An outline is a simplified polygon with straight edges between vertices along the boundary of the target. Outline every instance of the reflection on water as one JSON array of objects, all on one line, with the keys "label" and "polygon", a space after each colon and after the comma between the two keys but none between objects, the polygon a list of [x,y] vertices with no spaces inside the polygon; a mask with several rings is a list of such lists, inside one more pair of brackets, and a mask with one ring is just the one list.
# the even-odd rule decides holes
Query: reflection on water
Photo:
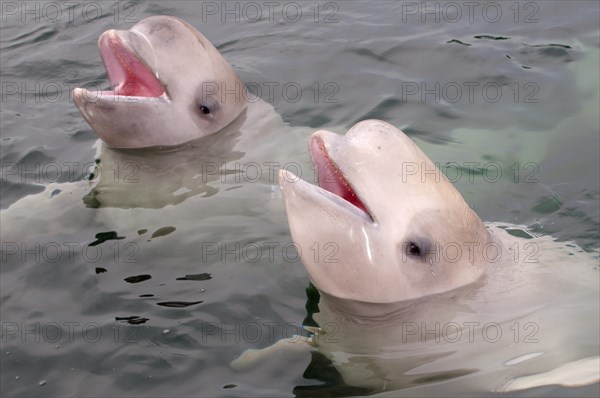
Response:
[{"label": "reflection on water", "polygon": [[87,207],[152,208],[161,208],[167,205],[175,205],[193,196],[212,196],[218,192],[219,188],[210,184],[238,171],[223,169],[224,164],[243,158],[244,152],[233,150],[241,134],[240,130],[246,121],[246,115],[243,114],[219,134],[204,137],[176,148],[133,150],[114,150],[106,148],[102,143],[98,142],[100,155],[96,161],[97,165],[90,179],[96,183],[91,191],[83,199]]},{"label": "reflection on water", "polygon": [[[381,390],[381,377],[365,387],[349,380],[381,373],[370,360],[343,358],[344,351],[294,354],[258,364],[254,371],[235,373],[228,363],[246,349],[266,347],[301,330],[300,324],[315,326],[331,315],[311,290],[306,301],[307,276],[294,252],[278,187],[269,172],[271,164],[300,168],[303,179],[314,180],[305,148],[308,134],[320,127],[341,133],[358,120],[379,117],[407,131],[434,161],[464,172],[455,185],[484,220],[534,225],[536,232],[574,241],[589,251],[598,249],[599,227],[599,109],[597,3],[538,2],[496,3],[503,15],[493,23],[478,10],[470,22],[467,13],[457,20],[424,18],[416,2],[322,2],[315,22],[315,3],[300,3],[304,16],[294,23],[282,17],[255,22],[242,18],[237,22],[192,2],[140,2],[115,17],[113,3],[99,2],[99,17],[82,18],[83,4],[74,5],[72,17],[34,19],[14,13],[4,2],[0,59],[2,64],[1,155],[2,169],[1,388],[6,396],[139,396],[358,396]],[[183,17],[212,40],[245,81],[254,86],[281,117],[266,102],[224,134],[197,141],[176,152],[95,150],[95,137],[68,97],[73,86],[106,88],[108,84],[95,44],[104,29],[130,27],[134,21],[156,13]],[[400,375],[387,378],[423,386],[422,395],[482,394],[496,381],[493,370],[485,377],[473,369],[501,367],[507,358],[487,364],[468,365],[465,354],[482,359],[487,350],[465,351],[447,355],[448,368],[408,374],[423,358],[393,370]],[[597,298],[562,303],[560,310],[578,309],[589,318],[561,324],[551,308],[520,308],[533,317],[547,315],[557,319],[549,335],[553,338],[570,329],[579,334],[561,342],[575,356],[598,351],[597,340],[588,340],[584,331],[598,331]],[[597,395],[598,385],[576,389],[544,387],[527,391],[523,395]],[[546,355],[532,357],[521,365],[561,362],[546,350]],[[352,335],[357,329],[345,323],[345,336]],[[397,352],[382,350],[379,361]],[[300,97],[282,88],[300,88]],[[388,335],[365,341],[394,340]],[[260,176],[249,174],[256,162]],[[355,370],[339,368],[347,360]],[[535,344],[525,355],[540,352]],[[547,291],[561,292],[560,283]]]}]

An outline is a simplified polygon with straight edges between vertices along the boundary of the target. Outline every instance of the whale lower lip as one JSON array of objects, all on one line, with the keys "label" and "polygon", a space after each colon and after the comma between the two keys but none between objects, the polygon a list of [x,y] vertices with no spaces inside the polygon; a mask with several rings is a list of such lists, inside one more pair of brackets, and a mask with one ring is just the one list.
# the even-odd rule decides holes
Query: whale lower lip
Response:
[{"label": "whale lower lip", "polygon": [[361,220],[366,224],[375,222],[369,214],[341,197],[331,192],[316,185],[311,184],[303,180],[288,170],[281,169],[279,172],[279,180],[281,189],[286,192],[285,196],[303,197],[303,200],[308,200],[315,206],[325,208],[329,208],[329,206],[334,206],[343,213]]},{"label": "whale lower lip", "polygon": [[110,95],[117,96],[158,98],[166,95],[164,87],[151,70],[144,62],[134,55],[130,49],[126,47],[118,36],[113,32],[109,31],[102,36],[99,41],[99,49],[101,57],[108,75],[109,82],[113,90],[103,91],[99,92],[100,95],[105,96]]}]

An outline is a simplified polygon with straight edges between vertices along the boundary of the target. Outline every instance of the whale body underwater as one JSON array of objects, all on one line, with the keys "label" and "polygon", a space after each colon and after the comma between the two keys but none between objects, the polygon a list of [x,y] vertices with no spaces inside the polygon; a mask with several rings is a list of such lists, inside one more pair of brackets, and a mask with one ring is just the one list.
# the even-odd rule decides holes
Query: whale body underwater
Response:
[{"label": "whale body underwater", "polygon": [[[312,315],[317,326],[305,327],[311,336],[282,339],[271,346],[245,352],[231,364],[236,371],[260,371],[262,363],[318,352],[328,359],[347,385],[359,388],[361,393],[440,395],[514,391],[549,385],[578,386],[599,383],[598,315],[588,306],[580,307],[576,304],[599,299],[598,254],[585,252],[572,242],[560,242],[528,232],[526,227],[500,223],[484,223],[409,136],[384,121],[370,120],[358,123],[344,135],[319,130],[309,139],[309,152],[318,174],[318,185],[312,185],[286,170],[278,175],[291,236],[299,247],[330,244],[336,252],[328,258],[300,257],[311,281],[320,292],[319,311]],[[144,19],[128,31],[107,31],[99,38],[99,49],[113,89],[96,93],[80,88],[74,91],[75,104],[99,137],[95,180],[47,185],[43,192],[23,198],[1,212],[4,225],[20,225],[7,233],[15,241],[57,232],[73,233],[91,221],[126,234],[135,234],[141,225],[163,226],[165,217],[181,220],[181,233],[194,231],[203,203],[195,198],[225,192],[230,185],[219,182],[220,173],[198,179],[208,162],[226,169],[230,162],[296,159],[309,162],[304,150],[281,151],[283,141],[304,142],[310,129],[287,126],[268,103],[251,98],[234,70],[205,37],[184,21],[173,17],[159,16]],[[271,201],[273,181],[245,185],[246,207],[261,205],[272,222],[285,222]],[[138,164],[136,185],[111,179],[111,165]],[[231,208],[223,205],[212,215],[232,222]],[[570,349],[574,340],[584,349]]]},{"label": "whale body underwater", "polygon": [[[309,139],[309,149],[318,177],[318,185],[309,184],[288,171],[281,171],[279,177],[293,240],[302,248],[327,244],[334,247],[330,256],[300,255],[313,284],[321,293],[318,312],[312,315],[319,326],[306,327],[311,337],[297,336],[282,340],[267,348],[246,351],[231,364],[234,368],[242,370],[283,352],[316,351],[326,356],[340,373],[345,383],[365,393],[405,390],[410,395],[444,395],[515,391],[549,385],[578,386],[593,384],[600,381],[597,308],[577,307],[577,303],[597,302],[599,294],[598,255],[585,252],[572,242],[560,243],[547,236],[537,236],[521,226],[498,223],[483,223],[443,174],[409,137],[390,124],[376,119],[357,123],[343,136],[327,131],[317,131]],[[569,341],[587,342],[587,351],[572,350]],[[561,327],[567,321],[573,328]]]},{"label": "whale body underwater", "polygon": [[[49,228],[64,232],[75,231],[87,222],[94,222],[114,230],[132,233],[142,224],[161,226],[170,218],[181,219],[181,230],[195,228],[197,224],[182,214],[193,212],[197,205],[191,198],[209,197],[251,179],[253,183],[244,186],[248,192],[247,207],[267,202],[264,195],[270,195],[277,181],[272,164],[284,164],[288,158],[302,159],[301,150],[286,151],[285,143],[305,137],[310,130],[305,127],[292,127],[286,124],[270,104],[249,93],[235,71],[209,40],[185,21],[172,16],[154,16],[143,19],[129,30],[108,30],[99,37],[98,46],[112,89],[95,92],[84,88],[75,88],[73,94],[75,104],[86,121],[98,136],[95,165],[90,170],[86,181],[47,184],[42,192],[24,197],[2,211],[3,221],[20,225],[6,234],[8,239],[18,240],[47,233]],[[252,165],[253,176],[247,177],[243,165]],[[213,214],[231,214],[230,210],[218,210]],[[40,221],[52,227],[39,228]],[[33,210],[38,220],[30,216]]]}]

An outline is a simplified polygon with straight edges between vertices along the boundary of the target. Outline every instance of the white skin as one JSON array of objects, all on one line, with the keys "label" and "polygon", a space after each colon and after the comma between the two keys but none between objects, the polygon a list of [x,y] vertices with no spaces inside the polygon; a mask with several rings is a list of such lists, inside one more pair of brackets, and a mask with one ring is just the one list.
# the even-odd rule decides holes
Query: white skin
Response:
[{"label": "white skin", "polygon": [[[396,128],[382,121],[369,120],[356,124],[344,137],[324,130],[314,133],[310,141],[314,161],[334,164],[328,171],[330,175],[319,176],[320,184],[333,177],[331,170],[349,185],[366,208],[366,212],[327,190],[306,183],[290,173],[281,173],[280,180],[292,236],[301,249],[303,263],[317,288],[335,297],[373,303],[393,303],[448,291],[473,282],[481,276],[485,268],[480,249],[490,243],[490,236],[481,220],[468,206],[457,191],[414,142]],[[436,256],[439,250],[456,245],[461,248],[462,254],[452,261],[446,261],[446,256]],[[330,256],[314,256],[310,246],[316,244]]]},{"label": "white skin", "polygon": [[[598,301],[598,258],[570,244],[561,244],[548,237],[516,238],[505,231],[506,225],[484,224],[423,152],[401,131],[383,121],[369,120],[357,124],[344,136],[325,131],[315,132],[308,143],[321,187],[306,183],[289,172],[280,172],[280,181],[292,235],[311,280],[320,291],[319,311],[312,315],[320,328],[306,328],[313,336],[283,339],[266,348],[246,351],[231,363],[234,369],[260,372],[260,362],[282,360],[282,353],[315,350],[326,356],[349,385],[365,388],[370,392],[388,391],[393,397],[403,388],[410,395],[474,395],[490,390],[506,392],[547,385],[580,386],[598,382],[597,307],[575,304]],[[501,339],[491,342],[481,337],[487,324],[497,325],[503,333]],[[589,348],[582,352],[568,345],[575,340]],[[448,249],[457,247],[463,249],[458,257]],[[485,247],[500,249],[498,253],[481,251]],[[515,324],[521,328],[518,340],[514,334]],[[437,324],[441,331],[430,334]]]},{"label": "white skin", "polygon": [[175,146],[220,131],[238,117],[247,107],[247,95],[244,85],[232,68],[213,45],[204,36],[191,26],[178,18],[167,16],[155,16],[144,19],[129,30],[109,30],[102,34],[99,40],[99,48],[109,76],[110,84],[117,90],[93,92],[78,87],[74,91],[74,100],[82,115],[107,146],[117,148],[139,148],[161,146]]}]

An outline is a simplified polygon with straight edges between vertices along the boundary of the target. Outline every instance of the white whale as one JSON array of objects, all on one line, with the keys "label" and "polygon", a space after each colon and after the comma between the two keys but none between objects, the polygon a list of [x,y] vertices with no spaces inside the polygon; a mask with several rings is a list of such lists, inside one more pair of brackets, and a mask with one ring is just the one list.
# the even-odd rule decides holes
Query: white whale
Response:
[{"label": "white whale", "polygon": [[[562,243],[527,232],[525,227],[494,223],[484,224],[457,191],[412,140],[387,122],[371,120],[358,123],[343,136],[325,130],[314,133],[308,146],[318,173],[319,186],[312,185],[285,171],[279,174],[291,232],[310,278],[321,294],[318,312],[312,315],[319,327],[307,327],[312,337],[284,339],[262,350],[248,350],[231,364],[236,369],[246,369],[268,356],[279,356],[291,350],[309,349],[326,355],[347,384],[364,394],[382,392],[415,396],[480,394],[488,391],[505,392],[554,384],[578,386],[599,382],[598,306],[599,290],[598,255],[584,252],[573,243]],[[329,247],[328,256],[315,256],[314,246]]]},{"label": "white whale", "polygon": [[214,46],[197,30],[182,20],[169,16],[152,16],[141,21],[128,30],[108,30],[99,37],[98,46],[113,90],[94,92],[81,88],[74,89],[74,102],[86,120],[107,146],[118,148],[136,148],[178,145],[220,131],[238,117],[248,106],[248,98],[245,87],[233,69]]},{"label": "white whale", "polygon": [[[306,127],[290,127],[275,111],[272,105],[249,93],[231,66],[205,37],[186,22],[172,16],[153,16],[142,20],[127,31],[108,30],[100,36],[99,47],[113,90],[96,92],[81,88],[74,89],[75,102],[83,117],[101,138],[96,143],[96,165],[90,172],[90,180],[47,184],[42,192],[24,197],[1,211],[3,225],[7,225],[3,238],[16,242],[41,236],[79,231],[92,223],[126,234],[136,234],[136,230],[158,228],[175,219],[180,230],[195,230],[200,218],[188,216],[205,209],[204,216],[231,215],[231,208],[222,207],[223,201],[209,199],[218,193],[243,186],[248,196],[244,203],[249,207],[257,203],[269,203],[277,184],[277,169],[306,158],[302,150],[294,144],[310,133]],[[245,207],[233,204],[242,211]]]}]

